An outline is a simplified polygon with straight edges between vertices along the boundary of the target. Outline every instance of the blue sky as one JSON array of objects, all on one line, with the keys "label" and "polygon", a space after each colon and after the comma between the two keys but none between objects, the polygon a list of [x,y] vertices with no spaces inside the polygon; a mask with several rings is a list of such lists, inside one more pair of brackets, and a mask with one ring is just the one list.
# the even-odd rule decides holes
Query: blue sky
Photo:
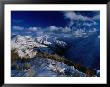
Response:
[{"label": "blue sky", "polygon": [[33,34],[37,32],[37,33],[39,32],[40,34],[44,32],[49,32],[56,33],[61,32],[65,33],[72,32],[69,30],[74,29],[75,29],[75,30],[79,28],[88,28],[86,29],[93,28],[100,29],[100,12],[98,11],[12,11],[11,14],[11,29],[12,33],[23,34]]},{"label": "blue sky", "polygon": [[[65,26],[66,25],[66,21],[63,16],[63,13],[62,12],[58,12],[50,11],[52,12],[46,11],[20,11],[16,12],[18,11],[13,11],[12,13],[12,25],[18,25],[18,24],[22,26],[33,26],[44,27],[42,28],[54,25],[55,26]],[[18,23],[14,21],[13,20],[22,20],[21,23]]]}]

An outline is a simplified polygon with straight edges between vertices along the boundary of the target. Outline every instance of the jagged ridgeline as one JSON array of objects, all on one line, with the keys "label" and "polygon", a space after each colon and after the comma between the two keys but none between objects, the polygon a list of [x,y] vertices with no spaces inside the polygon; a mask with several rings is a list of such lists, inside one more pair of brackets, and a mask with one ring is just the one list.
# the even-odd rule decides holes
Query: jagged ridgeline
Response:
[{"label": "jagged ridgeline", "polygon": [[[71,48],[73,48],[73,44],[69,43],[64,40],[60,38],[51,37],[47,35],[46,35],[39,37],[25,36],[15,35],[12,37],[11,46],[11,70],[12,74],[11,75],[15,77],[18,76],[23,76],[21,77],[30,76],[59,76],[63,77],[67,76],[78,77],[95,76],[98,76],[95,69],[91,68],[92,67],[85,66],[79,62],[74,61],[66,57],[69,57],[66,55]],[[81,38],[80,38],[81,41],[83,39]],[[75,38],[74,41],[76,41],[77,42]],[[77,39],[79,40],[79,38]],[[66,40],[68,40],[67,38]],[[75,45],[74,46],[75,48]]]}]

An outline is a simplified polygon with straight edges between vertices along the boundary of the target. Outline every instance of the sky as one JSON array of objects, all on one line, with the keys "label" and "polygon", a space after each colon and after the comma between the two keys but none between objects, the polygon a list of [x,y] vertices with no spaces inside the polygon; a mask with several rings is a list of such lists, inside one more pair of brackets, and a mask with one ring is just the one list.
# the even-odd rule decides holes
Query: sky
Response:
[{"label": "sky", "polygon": [[43,32],[59,33],[67,33],[71,32],[72,29],[75,30],[79,28],[80,28],[84,29],[83,28],[87,29],[92,28],[100,29],[100,12],[98,11],[12,11],[11,14],[11,32],[17,34],[37,34],[35,33],[40,34],[38,35],[45,33]]}]

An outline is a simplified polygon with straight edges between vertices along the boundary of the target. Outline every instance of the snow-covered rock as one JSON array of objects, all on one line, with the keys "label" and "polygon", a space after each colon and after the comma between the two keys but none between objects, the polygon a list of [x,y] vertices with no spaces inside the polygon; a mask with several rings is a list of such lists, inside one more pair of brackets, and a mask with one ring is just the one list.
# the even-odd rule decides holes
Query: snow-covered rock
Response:
[{"label": "snow-covered rock", "polygon": [[46,48],[48,47],[39,43],[36,43],[34,39],[35,38],[33,38],[30,36],[22,36],[18,35],[12,39],[11,42],[11,48],[12,50],[17,49],[15,51],[17,52],[19,57],[22,58],[31,58],[35,57],[35,56],[37,52],[37,49],[36,51],[32,49],[35,47],[42,47]]},{"label": "snow-covered rock", "polygon": [[[30,69],[26,70],[28,71],[25,70],[19,71],[16,73],[17,72],[13,69],[11,72],[11,75],[15,77],[19,76],[20,77],[27,77],[31,76],[34,77],[67,77],[65,76],[70,77],[84,77],[87,75],[85,74],[82,72],[81,72],[74,68],[74,66],[69,66],[65,64],[62,62],[58,62],[54,60],[43,58],[33,58],[35,59],[31,59],[30,62],[27,63],[31,65]],[[22,66],[26,64],[21,62],[22,61],[17,62],[19,61],[16,61],[19,66]]]},{"label": "snow-covered rock", "polygon": [[[99,44],[99,38],[96,38],[97,34],[96,36],[92,36],[84,39],[85,38],[81,38],[75,39],[78,37],[74,37],[76,38],[71,40],[70,37],[68,41],[67,38],[65,41],[61,39],[59,39],[55,37],[54,38],[50,36],[46,35],[34,38],[30,36],[22,36],[18,35],[13,38],[12,37],[11,43],[11,47],[12,51],[14,48],[15,50],[18,54],[20,58],[31,58],[32,61],[30,63],[32,67],[31,71],[35,73],[34,74],[33,76],[79,76],[85,76],[85,74],[81,72],[74,68],[74,66],[69,66],[61,62],[58,62],[50,59],[42,58],[38,58],[34,59],[35,56],[37,52],[38,54],[38,49],[41,52],[47,52],[49,53],[54,52],[48,47],[51,47],[55,49],[58,47],[60,48],[57,50],[61,51],[64,48],[68,47],[68,46],[67,42],[72,44],[72,46],[68,49],[66,49],[65,55],[64,53],[65,58],[67,58],[72,61],[80,62],[85,66],[92,67],[93,65],[97,67],[96,65],[99,65],[99,59],[96,58],[99,58],[99,55],[97,55],[99,52],[99,47],[98,42]],[[20,73],[22,72],[18,72],[19,74],[16,75],[14,73],[14,76],[20,75],[19,76],[24,76],[22,75]],[[26,76],[28,76],[30,74],[24,74],[25,77]],[[27,72],[23,71],[23,73],[27,73]],[[93,49],[94,48],[96,49]]]},{"label": "snow-covered rock", "polygon": [[38,43],[44,44],[48,46],[50,46],[54,48],[56,44],[57,45],[60,47],[65,48],[68,44],[65,42],[57,39],[57,37],[53,37],[48,35],[43,35],[45,36],[36,37],[36,42],[40,42]]}]

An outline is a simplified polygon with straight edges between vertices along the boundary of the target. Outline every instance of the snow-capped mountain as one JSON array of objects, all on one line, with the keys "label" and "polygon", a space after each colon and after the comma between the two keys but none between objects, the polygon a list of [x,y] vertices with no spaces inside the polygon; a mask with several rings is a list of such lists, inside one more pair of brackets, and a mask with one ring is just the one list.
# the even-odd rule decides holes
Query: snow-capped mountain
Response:
[{"label": "snow-capped mountain", "polygon": [[[35,37],[27,36],[23,36],[17,35],[13,37],[11,41],[11,47],[12,51],[14,49],[16,49],[16,51],[19,55],[21,58],[26,57],[27,54],[29,58],[30,58],[34,57],[37,52],[37,50],[43,51],[44,53],[44,51],[50,53],[54,53],[52,52],[60,49],[61,50],[66,48],[69,46],[65,43],[67,42],[62,41],[57,39],[57,37],[54,37],[54,38],[47,35],[42,36],[34,38]],[[53,50],[54,51],[51,50],[52,48]]]},{"label": "snow-capped mountain", "polygon": [[[93,33],[89,34],[86,38],[82,36],[82,37],[78,38],[80,37],[66,37],[68,38],[62,37],[64,38],[60,37],[56,37],[47,35],[45,35],[38,37],[25,36],[15,35],[14,36],[11,41],[11,49],[18,53],[18,56],[21,58],[31,58],[31,59],[35,58],[37,53],[41,52],[42,53],[46,52],[47,53],[53,54],[54,53],[58,53],[62,52],[61,55],[63,55],[65,58],[77,63],[84,65],[84,66],[89,68],[96,69],[96,70],[100,68],[100,63],[99,59],[100,61],[100,56],[96,54],[98,54],[100,53],[99,50],[100,50],[99,47],[100,47],[99,43],[100,39],[99,38],[99,34],[96,32]],[[49,73],[52,67],[52,70],[52,71],[56,72],[58,70],[53,69],[54,68],[56,67],[51,66],[50,68],[48,65]],[[58,72],[64,72],[62,71],[66,70],[61,68],[61,71]],[[45,74],[47,72],[46,70]]]},{"label": "snow-capped mountain", "polygon": [[47,45],[51,45],[52,43],[47,40],[47,39],[50,37],[46,35],[44,36],[36,37],[36,41],[43,44]]},{"label": "snow-capped mountain", "polygon": [[[31,76],[41,76],[39,77],[44,76],[73,76],[77,77],[82,76],[80,77],[86,76],[86,74],[74,68],[74,66],[69,66],[63,63],[64,62],[59,62],[51,59],[45,58],[36,58],[35,56],[37,52],[38,54],[38,49],[41,49],[39,50],[45,52],[49,51],[53,51],[50,49],[49,49],[47,45],[51,45],[49,44],[43,45],[46,43],[42,38],[40,40],[38,36],[38,41],[39,41],[43,40],[42,41],[43,44],[39,43],[36,42],[35,39],[30,36],[22,36],[18,35],[14,37],[11,42],[11,46],[12,50],[14,49],[18,54],[18,55],[21,59],[24,58],[32,58],[29,60],[31,61],[27,63],[31,65],[31,67],[27,70],[18,71],[14,70],[14,67],[16,67],[16,65],[12,65],[12,73],[11,75],[15,77],[20,76],[30,76],[30,72],[31,74]],[[16,60],[17,63],[13,63],[20,67],[25,66],[25,63],[21,63],[23,62],[19,60]],[[56,40],[56,44],[65,46],[66,43],[65,42]]]},{"label": "snow-capped mountain", "polygon": [[14,38],[13,38],[11,42],[12,42],[11,46],[12,45],[11,47],[14,48],[18,48],[21,49],[18,47],[25,47],[32,48],[36,46],[39,47],[46,47],[46,46],[35,42],[35,39],[30,36],[22,36],[18,35]]},{"label": "snow-capped mountain", "polygon": [[59,41],[57,37],[53,37],[48,35],[43,35],[45,36],[36,37],[36,41],[43,44],[50,46],[57,44],[58,46],[65,47],[67,46],[66,42],[60,40]]},{"label": "snow-capped mountain", "polygon": [[64,54],[64,53],[70,46],[70,45],[66,43],[66,42],[62,40],[57,37],[50,36],[46,35],[38,37],[36,37],[36,42],[43,44],[49,47],[58,54],[62,54],[60,55]]},{"label": "snow-capped mountain", "polygon": [[18,35],[12,39],[11,42],[11,47],[12,51],[13,49],[17,49],[15,51],[17,52],[20,58],[24,58],[22,57],[27,58],[32,58],[36,55],[37,51],[34,51],[33,48],[36,47],[45,47],[43,48],[48,47],[39,43],[36,43],[32,37],[30,36],[22,36]]},{"label": "snow-capped mountain", "polygon": [[16,52],[18,53],[21,58],[26,57],[27,57],[27,54],[29,58],[33,58],[36,55],[37,51],[50,53],[54,53],[54,50],[57,54],[58,53],[65,56],[67,58],[72,61],[75,61],[82,64],[82,65],[92,68],[98,68],[99,70],[100,61],[100,57],[101,56],[96,54],[100,54],[100,44],[99,46],[100,41],[98,32],[94,32],[94,34],[92,31],[92,33],[88,35],[88,37],[84,38],[86,37],[75,37],[67,38],[63,37],[65,38],[60,38],[47,35],[45,35],[38,37],[32,38],[34,37],[28,36],[22,36],[18,35],[12,39],[11,44],[12,49],[15,49],[16,47]]}]

